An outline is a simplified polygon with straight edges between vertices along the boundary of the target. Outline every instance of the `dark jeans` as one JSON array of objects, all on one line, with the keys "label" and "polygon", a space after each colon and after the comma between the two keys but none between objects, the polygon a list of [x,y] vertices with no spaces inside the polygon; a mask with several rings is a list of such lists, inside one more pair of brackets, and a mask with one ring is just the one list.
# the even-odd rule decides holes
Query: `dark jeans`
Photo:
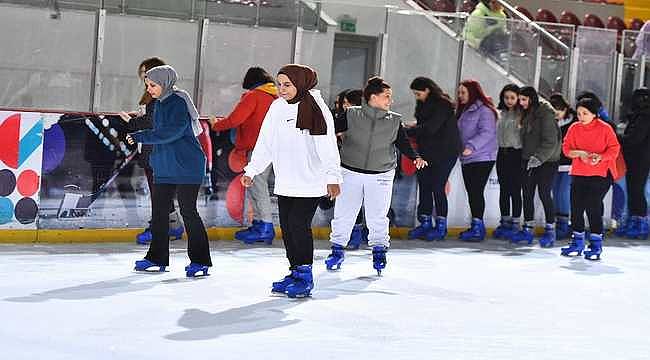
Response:
[{"label": "dark jeans", "polygon": [[603,200],[612,182],[611,176],[607,177],[593,176],[572,176],[571,193],[571,210],[572,230],[579,232],[585,232],[584,212],[586,212],[590,227],[590,232],[594,234],[603,234],[603,228],[602,212],[603,204]]},{"label": "dark jeans", "polygon": [[313,263],[313,238],[311,224],[320,198],[305,198],[281,196],[277,195],[278,202],[280,226],[288,260],[292,269],[300,265],[309,265]]},{"label": "dark jeans", "polygon": [[152,193],[152,219],[151,223],[152,239],[149,250],[145,258],[159,265],[169,266],[169,203],[177,193],[180,210],[188,236],[188,254],[191,262],[203,265],[212,266],[207,234],[196,205],[200,185],[196,184],[181,185],[171,184],[155,184]]},{"label": "dark jeans", "polygon": [[470,207],[472,216],[474,218],[482,219],[484,214],[485,204],[484,191],[491,171],[496,161],[486,161],[484,162],[476,162],[462,165],[462,170],[463,178],[468,197]]},{"label": "dark jeans", "polygon": [[511,216],[514,218],[520,218],[522,210],[522,174],[521,167],[522,150],[513,148],[499,148],[496,165],[500,188],[499,203],[501,216]]},{"label": "dark jeans", "polygon": [[646,161],[644,162],[628,162],[626,177],[628,192],[628,202],[629,214],[632,216],[639,216],[643,217],[647,216],[647,200],[645,196],[645,188],[650,170],[650,162]]},{"label": "dark jeans", "polygon": [[546,223],[554,223],[555,214],[554,205],[552,195],[552,191],[556,174],[557,174],[559,165],[558,162],[547,162],[536,168],[526,170],[527,161],[522,162],[523,180],[523,208],[525,221],[534,221],[534,203],[535,191],[537,191],[544,208],[545,218]]},{"label": "dark jeans", "polygon": [[447,217],[448,213],[448,205],[445,187],[451,172],[457,160],[457,156],[456,157],[429,162],[427,166],[417,171],[417,176],[419,187],[419,202],[417,212],[418,215],[432,215],[434,199],[435,201],[436,216]]}]

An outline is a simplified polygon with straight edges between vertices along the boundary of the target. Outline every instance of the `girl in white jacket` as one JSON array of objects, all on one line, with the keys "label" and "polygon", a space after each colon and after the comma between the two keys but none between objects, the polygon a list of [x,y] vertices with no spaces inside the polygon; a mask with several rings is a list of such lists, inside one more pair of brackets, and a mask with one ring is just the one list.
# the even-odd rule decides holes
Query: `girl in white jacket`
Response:
[{"label": "girl in white jacket", "polygon": [[320,198],[326,195],[334,199],[340,192],[339,185],[342,181],[339,155],[335,134],[333,118],[319,91],[313,89],[317,83],[317,73],[307,66],[291,64],[285,66],[279,71],[277,79],[280,98],[273,102],[267,113],[249,163],[245,168],[245,173],[241,180],[245,187],[251,186],[255,176],[261,173],[272,163],[275,175],[275,185],[274,192],[277,196],[282,234],[291,273],[281,280],[272,284],[272,292],[286,294],[290,297],[304,297],[309,296],[313,287],[312,267],[313,259],[313,242],[311,223]]}]

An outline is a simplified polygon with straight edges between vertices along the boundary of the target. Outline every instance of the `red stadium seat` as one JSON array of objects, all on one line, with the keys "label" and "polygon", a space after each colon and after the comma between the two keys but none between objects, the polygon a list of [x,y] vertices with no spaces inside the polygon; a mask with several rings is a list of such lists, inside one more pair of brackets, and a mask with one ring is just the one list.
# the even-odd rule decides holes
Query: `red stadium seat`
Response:
[{"label": "red stadium seat", "polygon": [[583,26],[599,28],[605,28],[605,26],[602,20],[597,16],[593,14],[586,14],[583,22]]},{"label": "red stadium seat", "polygon": [[573,13],[569,11],[563,11],[560,16],[559,22],[563,24],[568,24],[578,26],[582,25],[578,17]]},{"label": "red stadium seat", "polygon": [[538,9],[537,14],[536,18],[535,16],[535,21],[541,22],[554,23],[558,23],[557,19],[553,13],[549,10],[545,9]]},{"label": "red stadium seat", "polygon": [[637,30],[635,31],[641,30],[642,26],[644,25],[644,21],[640,19],[636,18],[634,18],[630,23],[629,29],[632,30]]},{"label": "red stadium seat", "polygon": [[627,29],[627,28],[624,21],[620,18],[616,16],[609,16],[608,19],[606,27],[608,29],[614,29],[620,32]]},{"label": "red stadium seat", "polygon": [[528,18],[528,19],[533,20],[534,20],[534,16],[530,13],[530,11],[525,8],[521,6],[516,6],[515,9],[520,12]]},{"label": "red stadium seat", "polygon": [[454,4],[451,0],[425,0],[427,1],[422,1],[427,4],[428,8],[431,10],[439,12],[455,12],[456,8]]},{"label": "red stadium seat", "polygon": [[464,12],[471,13],[474,9],[476,5],[473,1],[469,0],[464,0],[461,6],[461,12]]}]

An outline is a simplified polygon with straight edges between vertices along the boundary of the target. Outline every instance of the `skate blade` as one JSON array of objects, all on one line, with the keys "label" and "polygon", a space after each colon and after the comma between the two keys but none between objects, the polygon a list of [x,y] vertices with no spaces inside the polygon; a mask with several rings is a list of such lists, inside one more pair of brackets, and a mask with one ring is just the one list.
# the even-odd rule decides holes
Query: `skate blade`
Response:
[{"label": "skate blade", "polygon": [[573,251],[575,252],[565,253],[561,253],[562,256],[569,257],[578,257],[582,256],[582,252],[577,252]]},{"label": "skate blade", "polygon": [[210,274],[206,272],[202,274],[193,273],[195,274],[190,274],[186,273],[186,277],[191,279],[196,278],[202,278],[210,276]]},{"label": "skate blade", "polygon": [[310,293],[308,294],[302,294],[296,295],[292,297],[288,295],[287,294],[287,298],[294,300],[303,300],[308,299],[312,297],[312,294]]},{"label": "skate blade", "polygon": [[287,297],[286,293],[281,292],[277,292],[271,291],[269,295],[271,297],[279,298],[282,297]]},{"label": "skate blade", "polygon": [[341,264],[337,264],[339,265],[328,266],[326,267],[328,271],[335,272],[333,271],[337,271],[341,269]]},{"label": "skate blade", "polygon": [[140,270],[134,269],[133,271],[134,273],[145,274],[153,274],[151,275],[157,274],[161,274],[169,272],[170,271],[166,269],[162,270],[147,270],[149,269]]}]

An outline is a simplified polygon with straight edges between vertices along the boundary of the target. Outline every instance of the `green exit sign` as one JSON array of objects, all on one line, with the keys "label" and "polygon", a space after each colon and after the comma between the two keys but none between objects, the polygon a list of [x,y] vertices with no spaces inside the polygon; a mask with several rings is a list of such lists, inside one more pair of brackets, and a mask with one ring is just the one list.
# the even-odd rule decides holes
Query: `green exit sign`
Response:
[{"label": "green exit sign", "polygon": [[343,16],[343,17],[339,19],[340,29],[343,32],[352,32],[352,33],[356,32],[356,24],[357,20],[356,19],[349,16]]}]

